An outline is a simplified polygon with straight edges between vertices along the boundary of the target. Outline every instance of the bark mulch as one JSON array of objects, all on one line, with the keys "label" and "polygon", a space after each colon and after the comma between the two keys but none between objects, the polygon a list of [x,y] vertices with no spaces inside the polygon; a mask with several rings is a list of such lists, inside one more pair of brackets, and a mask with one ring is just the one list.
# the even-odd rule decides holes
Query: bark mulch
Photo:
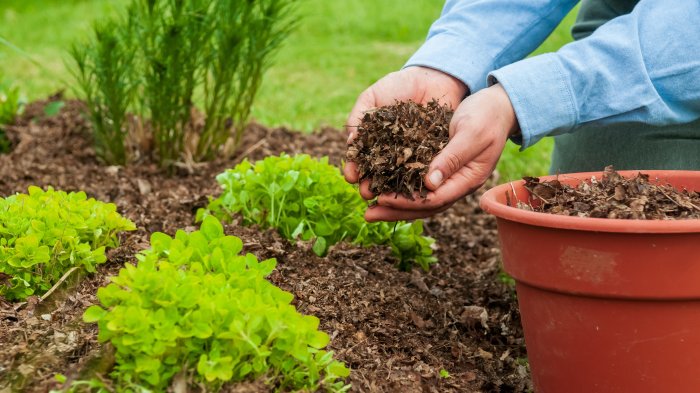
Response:
[{"label": "bark mulch", "polygon": [[528,190],[534,203],[529,204],[519,203],[518,206],[524,209],[554,214],[583,217],[622,219],[671,220],[680,219],[700,219],[700,194],[692,190],[679,190],[656,179],[650,180],[649,175],[640,172],[635,176],[627,178],[616,172],[612,166],[608,166],[604,170],[600,179],[593,178],[581,182],[575,187],[562,183],[557,179],[542,182],[537,178],[525,177],[525,186]]},{"label": "bark mulch", "polygon": [[[469,196],[448,211],[426,222],[426,233],[436,238],[438,263],[428,271],[399,272],[386,247],[361,249],[344,243],[333,248],[326,258],[318,258],[306,244],[291,244],[274,232],[228,224],[226,231],[243,239],[246,250],[261,258],[274,257],[280,261],[270,280],[296,296],[296,306],[303,312],[319,316],[322,329],[332,336],[330,347],[351,369],[352,392],[524,392],[531,388],[520,321],[513,288],[500,280],[500,257],[497,245],[495,220],[478,209],[477,196]],[[135,263],[134,254],[147,247],[149,234],[155,230],[173,234],[177,228],[195,230],[194,211],[207,203],[207,196],[219,193],[215,175],[239,162],[244,156],[254,160],[282,152],[329,156],[336,165],[346,154],[345,134],[329,128],[309,135],[252,124],[247,128],[242,154],[234,159],[179,167],[174,175],[165,175],[147,160],[127,167],[112,167],[99,164],[89,141],[89,126],[80,114],[81,103],[69,100],[57,116],[46,117],[43,110],[47,101],[32,103],[17,124],[6,130],[15,147],[9,155],[0,155],[0,197],[27,190],[28,185],[49,186],[68,191],[83,190],[90,196],[117,204],[119,211],[137,224],[138,230],[123,236],[121,246],[108,252],[109,260],[93,276],[74,275],[42,303],[33,298],[25,303],[0,303],[0,392],[45,392],[54,386],[54,373],[75,375],[86,369],[108,370],[113,361],[105,347],[96,342],[97,326],[81,322],[82,311],[96,301],[95,292],[126,263]],[[234,391],[266,391],[266,387],[258,382],[230,388]],[[441,369],[448,371],[450,378],[440,378]]]},{"label": "bark mulch", "polygon": [[425,198],[428,192],[423,181],[431,161],[447,144],[449,137],[449,126],[453,111],[446,105],[442,105],[435,99],[423,106],[412,101],[398,102],[393,105],[381,107],[365,113],[357,131],[356,137],[346,153],[347,159],[357,163],[360,180],[370,180],[369,189],[373,194],[394,193],[402,195],[412,200],[417,196]]}]

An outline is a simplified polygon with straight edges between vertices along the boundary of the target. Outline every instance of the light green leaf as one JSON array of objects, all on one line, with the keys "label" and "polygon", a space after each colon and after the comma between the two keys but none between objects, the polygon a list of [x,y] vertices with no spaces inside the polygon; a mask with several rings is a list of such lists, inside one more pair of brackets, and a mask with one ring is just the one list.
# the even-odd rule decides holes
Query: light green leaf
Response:
[{"label": "light green leaf", "polygon": [[312,250],[319,256],[324,257],[326,254],[328,250],[328,246],[326,241],[324,237],[318,237],[312,247]]},{"label": "light green leaf", "polygon": [[95,305],[92,305],[84,312],[83,317],[83,322],[91,323],[99,321],[105,317],[108,312],[99,306]]}]

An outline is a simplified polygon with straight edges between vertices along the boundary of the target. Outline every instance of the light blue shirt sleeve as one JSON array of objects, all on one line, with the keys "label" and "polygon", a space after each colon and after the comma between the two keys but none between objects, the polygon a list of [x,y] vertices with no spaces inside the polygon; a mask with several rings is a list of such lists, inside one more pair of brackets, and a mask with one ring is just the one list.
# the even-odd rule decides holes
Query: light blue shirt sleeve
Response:
[{"label": "light blue shirt sleeve", "polygon": [[486,87],[488,73],[522,59],[539,46],[578,1],[572,0],[447,0],[440,18],[434,22],[430,29],[427,40],[409,60],[405,66],[424,66],[440,70],[459,79],[467,85],[472,93]]},{"label": "light blue shirt sleeve", "polygon": [[521,128],[523,149],[545,136],[572,132],[584,125],[623,122],[639,122],[654,125],[687,123],[700,118],[700,1],[683,0],[679,1],[641,0],[632,13],[615,18],[599,28],[589,37],[562,47],[558,52],[524,59],[490,73],[489,83],[500,82],[511,99]]}]

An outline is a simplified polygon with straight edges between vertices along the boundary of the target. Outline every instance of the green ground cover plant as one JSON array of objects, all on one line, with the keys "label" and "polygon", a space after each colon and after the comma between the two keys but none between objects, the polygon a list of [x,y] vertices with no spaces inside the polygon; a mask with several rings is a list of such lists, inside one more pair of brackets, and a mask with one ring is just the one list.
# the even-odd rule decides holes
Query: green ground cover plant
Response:
[{"label": "green ground cover plant", "polygon": [[325,256],[329,246],[346,240],[362,246],[389,244],[402,269],[408,269],[414,263],[427,270],[430,264],[436,261],[431,246],[435,241],[423,235],[422,221],[390,223],[385,222],[367,223],[362,216],[368,204],[360,196],[355,186],[348,184],[335,166],[329,164],[327,158],[315,159],[307,155],[288,156],[283,154],[252,163],[246,160],[216,177],[223,190],[222,196],[211,200],[207,208],[198,210],[196,219],[200,220],[208,215],[213,215],[221,220],[230,221],[239,213],[245,225],[256,224],[263,228],[276,228],[285,238],[313,241],[313,251],[320,256]]},{"label": "green ground cover plant", "polygon": [[109,285],[97,291],[101,306],[95,305],[85,310],[84,321],[98,323],[100,342],[110,341],[116,352],[116,365],[112,374],[117,386],[135,391],[165,391],[176,374],[183,373],[202,386],[217,392],[224,383],[263,378],[277,391],[297,390],[342,392],[350,388],[340,379],[349,375],[349,370],[340,362],[333,359],[333,353],[322,350],[329,342],[329,335],[318,330],[318,317],[301,315],[291,303],[293,295],[275,286],[265,279],[274,269],[277,262],[273,259],[261,261],[251,254],[241,255],[242,242],[239,238],[225,235],[221,223],[210,215],[202,223],[200,230],[190,233],[178,231],[174,238],[162,233],[154,233],[151,237],[151,248],[138,255],[138,264],[125,266]]},{"label": "green ground cover plant", "polygon": [[85,192],[70,192],[56,191],[50,187],[45,191],[37,187],[30,187],[27,194],[18,194],[0,199],[0,295],[11,301],[22,300],[31,295],[41,295],[48,290],[70,269],[74,267],[82,268],[89,272],[95,272],[95,266],[106,261],[105,247],[116,247],[119,243],[118,234],[123,231],[135,230],[134,224],[117,213],[115,205],[86,198]]},{"label": "green ground cover plant", "polygon": [[[253,1],[231,0],[132,0],[125,17],[95,26],[92,40],[75,45],[71,53],[76,65],[76,79],[89,108],[98,153],[103,160],[112,164],[125,164],[128,160],[130,143],[143,148],[153,143],[157,158],[164,167],[180,160],[204,160],[235,151],[248,120],[253,102],[272,54],[288,34],[294,22],[293,0],[267,0]],[[127,121],[130,110],[138,116],[133,121]],[[195,109],[195,101],[200,97],[201,109]]]}]

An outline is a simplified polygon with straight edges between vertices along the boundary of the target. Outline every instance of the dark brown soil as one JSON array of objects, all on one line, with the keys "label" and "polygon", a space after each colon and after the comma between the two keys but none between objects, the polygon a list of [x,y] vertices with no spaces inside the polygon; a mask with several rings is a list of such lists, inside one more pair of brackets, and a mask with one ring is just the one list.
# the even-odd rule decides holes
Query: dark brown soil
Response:
[{"label": "dark brown soil", "polygon": [[428,191],[425,187],[423,179],[433,158],[442,150],[449,140],[449,125],[453,112],[447,105],[442,106],[435,99],[426,105],[421,105],[411,101],[405,102],[398,102],[394,105],[380,107],[365,114],[358,128],[357,135],[347,152],[347,159],[357,163],[360,180],[370,179],[370,191],[374,194],[394,193],[402,195],[413,200],[416,194],[425,199]]},{"label": "dark brown soil", "polygon": [[[457,203],[453,209],[426,222],[426,232],[437,239],[439,262],[428,271],[397,272],[388,249],[381,247],[362,249],[344,243],[333,248],[326,258],[318,258],[307,244],[291,244],[274,232],[229,225],[226,231],[242,238],[246,250],[262,258],[275,257],[279,263],[270,280],[295,294],[298,309],[321,318],[321,328],[332,336],[330,347],[353,370],[348,382],[359,392],[523,392],[531,388],[521,327],[513,288],[499,280],[500,258],[497,246],[495,221],[478,208],[475,195]],[[316,156],[328,155],[338,165],[346,150],[344,134],[329,128],[311,136],[252,124],[246,132],[242,156],[232,160],[182,167],[172,176],[164,176],[154,164],[146,162],[128,167],[106,167],[98,164],[87,137],[87,124],[79,114],[81,103],[69,101],[57,117],[44,118],[41,101],[30,105],[20,122],[7,130],[18,144],[10,155],[0,155],[0,196],[26,191],[28,185],[51,186],[66,190],[85,190],[90,196],[116,203],[122,213],[136,222],[139,229],[122,237],[122,246],[108,252],[109,260],[93,276],[74,275],[44,301],[13,304],[0,301],[0,392],[46,392],[54,386],[53,377],[56,372],[78,377],[83,370],[109,370],[113,363],[108,350],[96,341],[97,326],[81,322],[82,311],[96,300],[95,293],[125,263],[134,263],[134,253],[147,247],[150,231],[173,233],[178,228],[194,230],[194,211],[219,191],[214,176],[244,158],[259,159],[271,154],[304,152]],[[230,386],[230,391],[267,391],[263,383]],[[449,379],[438,376],[441,368],[451,373]]]},{"label": "dark brown soil", "polygon": [[573,187],[555,180],[542,182],[537,178],[525,178],[525,186],[530,192],[535,204],[519,204],[520,208],[559,215],[617,219],[644,219],[655,220],[700,219],[700,194],[694,191],[678,190],[671,186],[654,181],[650,182],[649,175],[640,173],[631,178],[626,178],[617,173],[612,167],[606,167],[600,180],[593,178]]}]

